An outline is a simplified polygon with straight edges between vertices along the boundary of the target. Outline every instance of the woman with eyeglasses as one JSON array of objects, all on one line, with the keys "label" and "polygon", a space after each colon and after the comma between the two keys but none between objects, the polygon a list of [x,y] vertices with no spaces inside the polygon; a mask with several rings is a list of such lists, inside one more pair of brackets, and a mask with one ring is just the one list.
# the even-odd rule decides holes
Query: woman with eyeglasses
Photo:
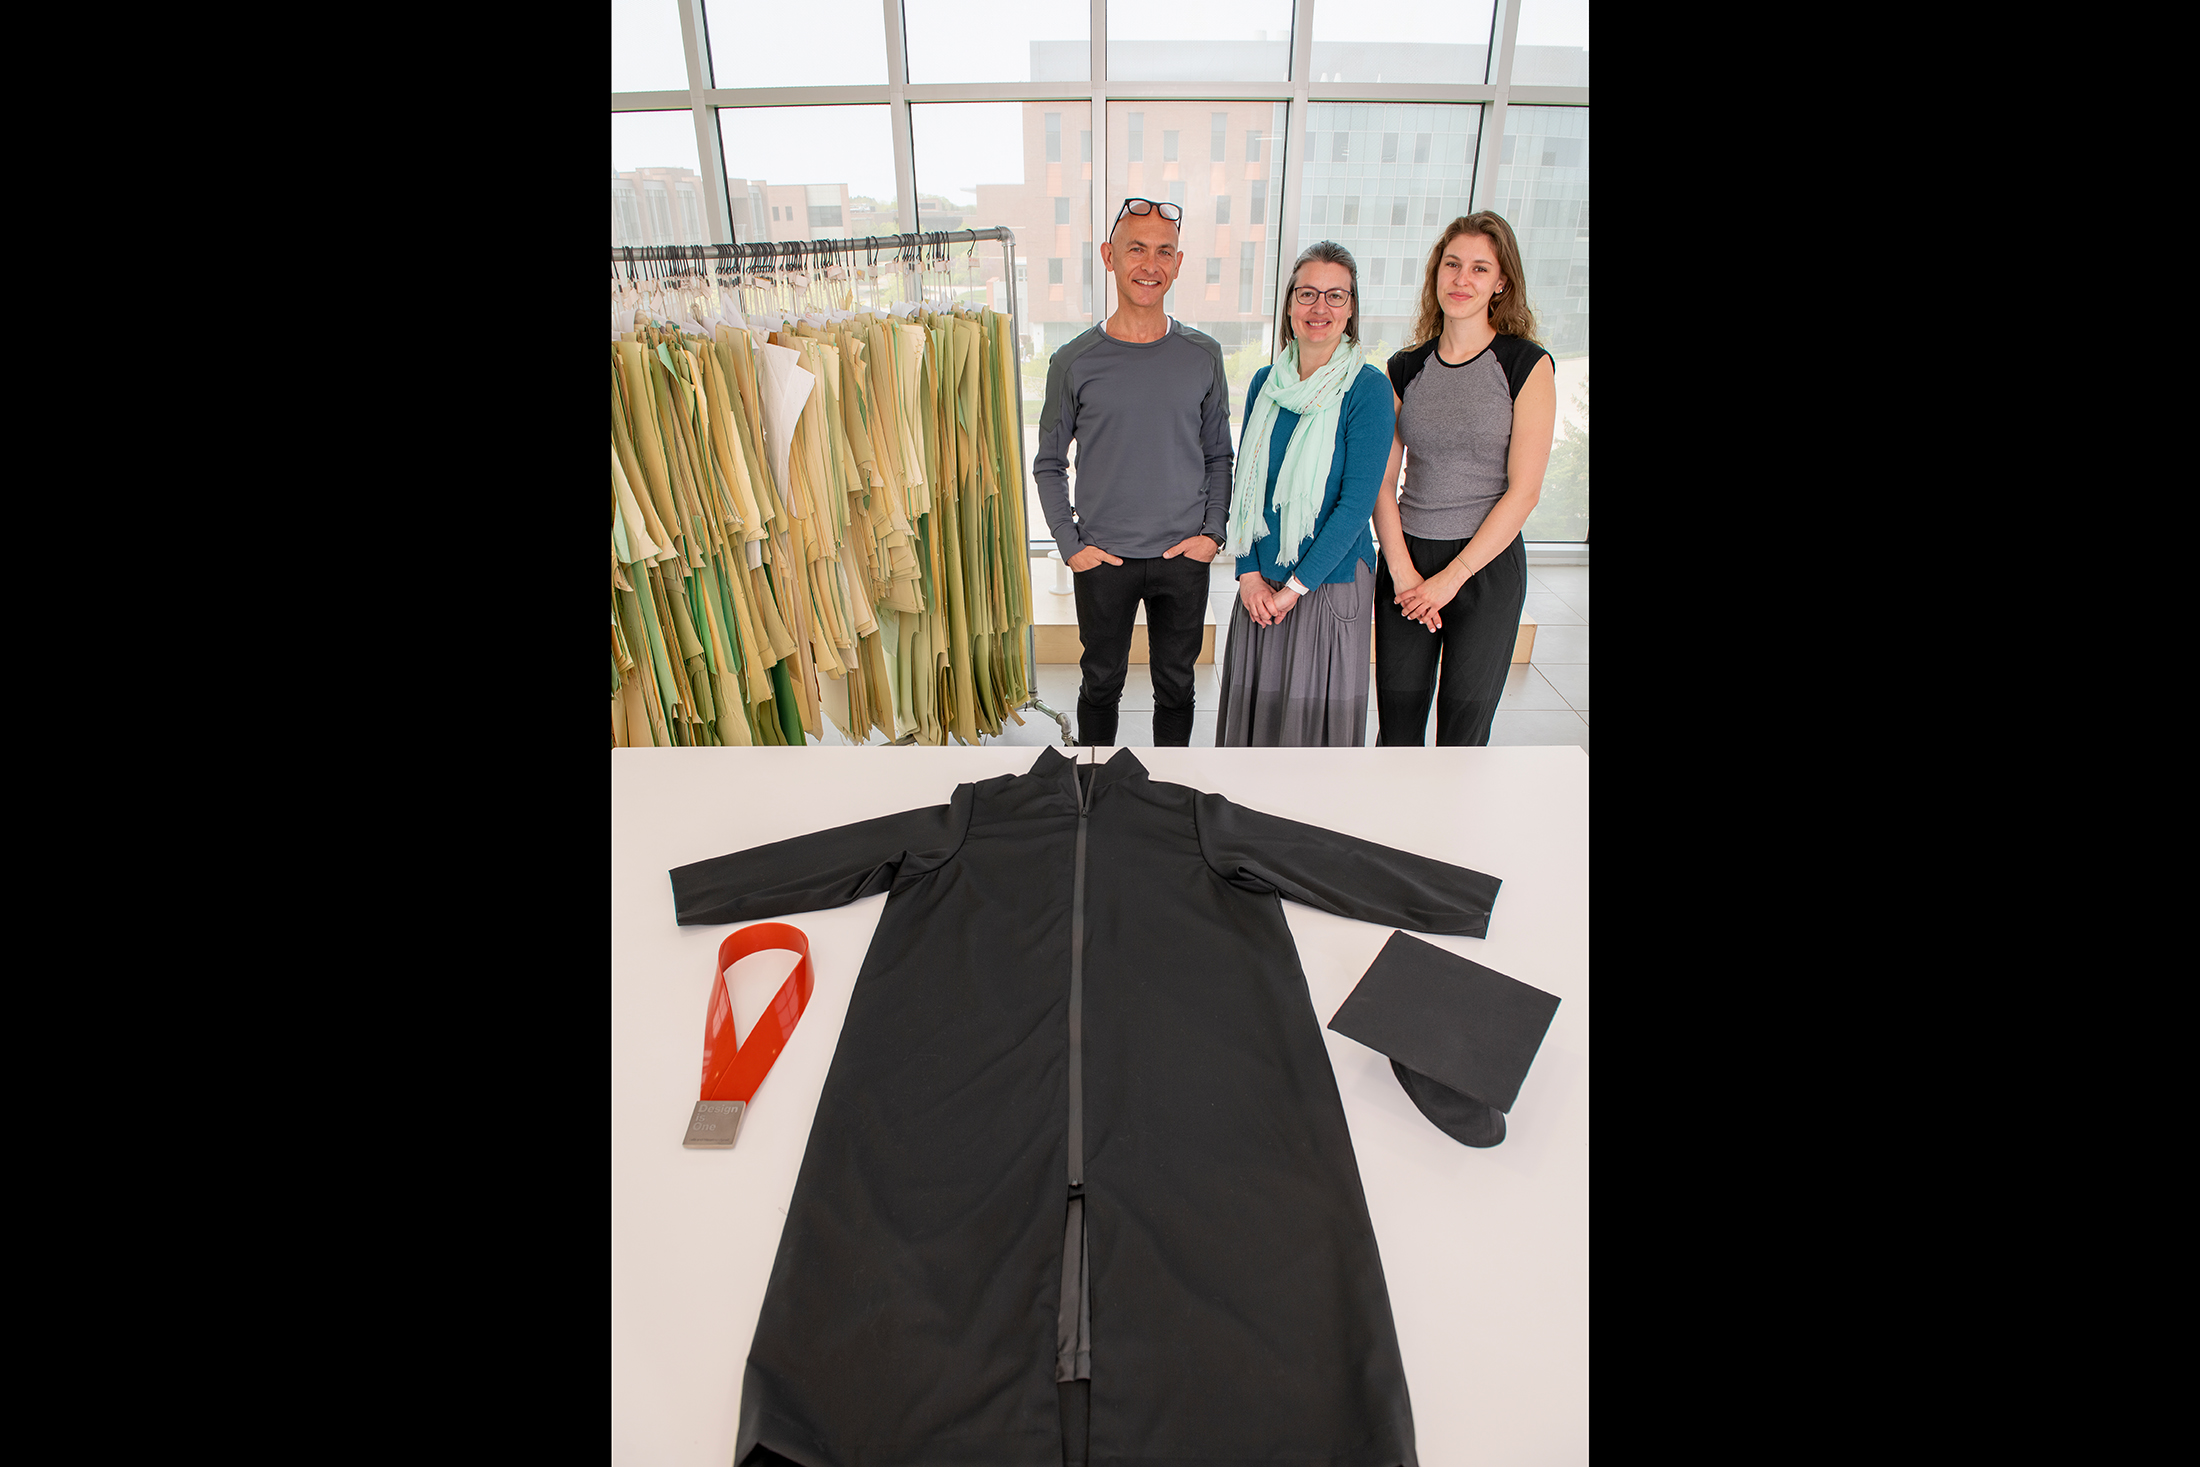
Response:
[{"label": "woman with eyeglasses", "polygon": [[1323,240],[1296,260],[1286,291],[1277,358],[1250,383],[1233,487],[1226,552],[1236,556],[1240,591],[1228,634],[1216,739],[1217,746],[1362,746],[1365,740],[1376,548],[1368,524],[1394,437],[1394,394],[1360,344],[1356,263],[1341,245]]},{"label": "woman with eyeglasses", "polygon": [[1372,512],[1383,561],[1376,588],[1376,695],[1380,746],[1423,746],[1432,698],[1437,709],[1436,745],[1487,746],[1517,638],[1528,578],[1522,527],[1536,505],[1551,446],[1557,404],[1552,358],[1536,340],[1516,238],[1504,218],[1486,210],[1453,220],[1428,254],[1412,346],[1391,356],[1388,369],[1396,403],[1395,441]]}]

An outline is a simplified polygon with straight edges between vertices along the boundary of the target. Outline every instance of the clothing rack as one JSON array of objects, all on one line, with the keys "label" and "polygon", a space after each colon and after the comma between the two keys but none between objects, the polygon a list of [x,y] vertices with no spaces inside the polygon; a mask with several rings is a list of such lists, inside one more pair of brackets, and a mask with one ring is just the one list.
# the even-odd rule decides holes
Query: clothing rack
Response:
[{"label": "clothing rack", "polygon": [[702,245],[624,246],[611,248],[613,266],[625,265],[625,277],[635,279],[672,272],[646,268],[653,265],[766,265],[816,256],[838,256],[853,261],[859,252],[871,266],[888,256],[905,256],[912,251],[945,257],[949,245],[995,240],[1004,246],[1004,267],[1008,312],[1013,320],[1018,314],[1015,273],[1015,238],[1009,227],[998,226],[982,229],[922,232],[840,239],[761,241]]},{"label": "clothing rack", "polygon": [[[1018,320],[1014,233],[1006,226],[979,229],[932,231],[839,239],[759,241],[701,245],[617,246],[610,249],[614,275],[633,280],[682,272],[670,267],[754,267],[795,262],[807,257],[837,257],[854,263],[860,254],[866,264],[876,266],[882,258],[905,257],[912,252],[944,259],[951,245],[987,241],[997,241],[1003,245],[1005,290],[1011,322]],[[1064,746],[1077,746],[1067,716],[1046,706],[1036,694],[1035,625],[1027,624],[1027,684],[1034,689],[1017,711],[1037,711],[1054,719],[1062,729]],[[1029,466],[1020,402],[1016,414],[1019,463]]]}]

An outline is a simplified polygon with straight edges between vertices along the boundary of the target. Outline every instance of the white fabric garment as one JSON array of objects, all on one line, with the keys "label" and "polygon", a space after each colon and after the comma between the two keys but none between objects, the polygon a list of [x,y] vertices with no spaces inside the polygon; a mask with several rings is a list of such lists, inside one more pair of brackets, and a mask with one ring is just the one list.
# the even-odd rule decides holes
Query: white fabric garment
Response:
[{"label": "white fabric garment", "polygon": [[815,385],[815,375],[799,365],[799,352],[766,342],[761,348],[760,361],[764,369],[766,424],[777,482],[785,492],[789,507],[800,517],[800,497],[787,490],[792,432],[801,411]]}]

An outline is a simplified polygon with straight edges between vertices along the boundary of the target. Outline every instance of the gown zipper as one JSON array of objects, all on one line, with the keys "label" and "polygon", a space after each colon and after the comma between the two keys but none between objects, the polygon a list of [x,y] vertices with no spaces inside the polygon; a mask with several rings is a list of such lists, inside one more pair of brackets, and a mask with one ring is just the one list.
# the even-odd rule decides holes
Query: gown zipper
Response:
[{"label": "gown zipper", "polygon": [[[1086,1240],[1083,1174],[1082,976],[1085,876],[1090,786],[1079,777],[1079,806],[1074,872],[1071,938],[1068,1083],[1069,1095],[1068,1140],[1068,1198],[1058,1319],[1056,1377],[1058,1383],[1090,1379],[1088,1250]],[[1095,781],[1097,766],[1090,768]]]},{"label": "gown zipper", "polygon": [[1081,1039],[1083,986],[1082,964],[1089,787],[1080,780],[1080,799],[1075,856],[1071,939],[1069,1030],[1069,1084],[1068,1183],[1074,1190],[1082,1187],[1083,1133]]}]

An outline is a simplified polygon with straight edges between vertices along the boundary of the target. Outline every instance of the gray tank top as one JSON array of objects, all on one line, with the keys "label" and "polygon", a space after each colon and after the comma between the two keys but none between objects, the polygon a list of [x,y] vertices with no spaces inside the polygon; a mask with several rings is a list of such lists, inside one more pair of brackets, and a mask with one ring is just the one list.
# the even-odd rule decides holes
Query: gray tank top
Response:
[{"label": "gray tank top", "polygon": [[1402,527],[1415,538],[1445,540],[1471,538],[1506,489],[1514,400],[1528,370],[1545,352],[1530,342],[1502,335],[1465,364],[1447,364],[1429,347],[1393,358],[1392,378],[1407,374],[1398,421],[1407,456],[1399,502]]}]

